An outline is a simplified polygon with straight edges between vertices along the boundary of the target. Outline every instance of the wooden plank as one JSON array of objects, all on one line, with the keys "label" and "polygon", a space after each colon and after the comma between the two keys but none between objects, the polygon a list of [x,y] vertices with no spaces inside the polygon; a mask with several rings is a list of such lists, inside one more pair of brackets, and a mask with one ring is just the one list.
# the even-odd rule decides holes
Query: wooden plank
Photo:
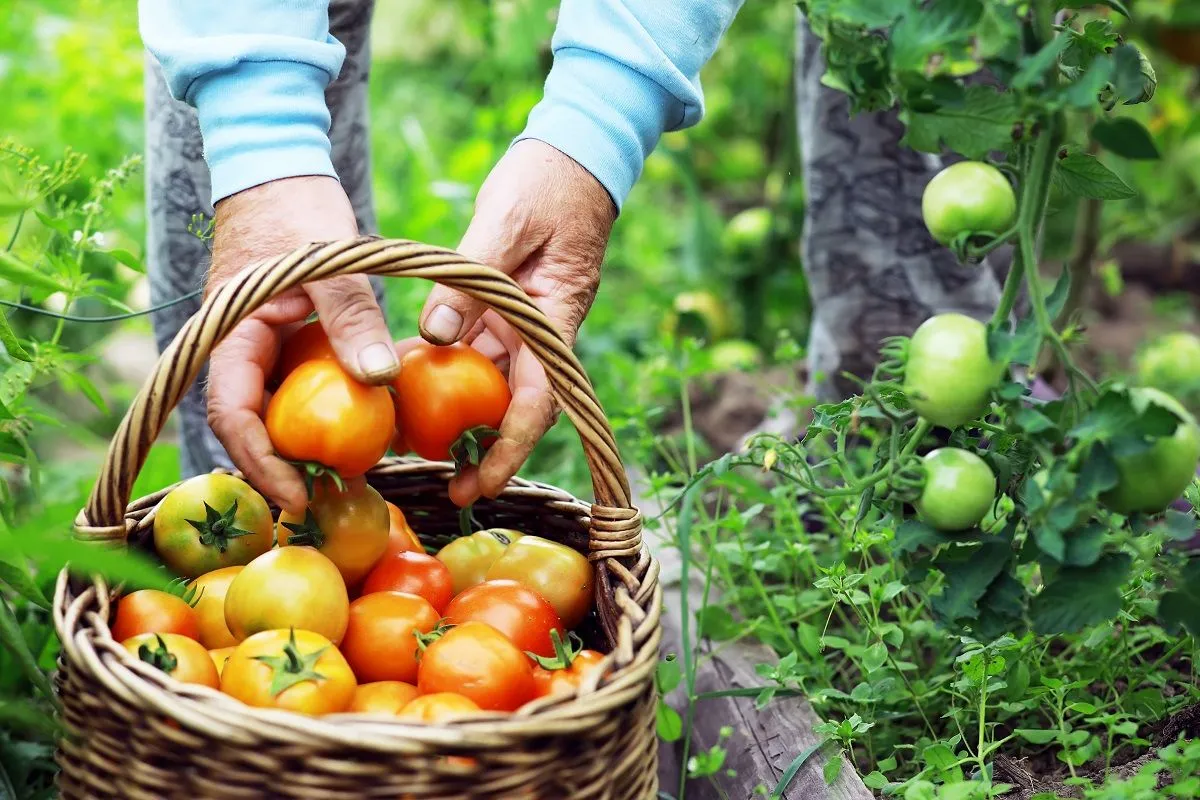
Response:
[{"label": "wooden plank", "polygon": [[[702,700],[696,705],[689,753],[702,753],[721,743],[720,730],[729,726],[733,734],[722,742],[727,754],[721,771],[710,778],[689,781],[685,796],[691,800],[749,800],[770,795],[794,759],[821,739],[812,729],[822,721],[803,697],[776,698],[761,711],[754,709],[754,698],[725,698]],[[697,670],[696,693],[763,686],[765,681],[755,673],[758,664],[776,662],[775,653],[757,641],[726,643]],[[815,752],[804,764],[781,796],[787,800],[872,800],[874,795],[865,787],[851,764],[844,762],[837,782],[826,786],[823,775],[826,755]],[[663,566],[664,602],[664,654],[681,652],[681,607],[680,554],[656,536],[657,532],[647,532],[646,540]],[[681,742],[660,744],[660,790],[672,797],[677,795],[683,759]],[[701,606],[702,586],[697,576],[692,576],[688,590],[689,607],[693,612]],[[679,688],[667,700],[683,714],[687,695]],[[654,503],[642,497],[634,500],[647,518],[658,513]],[[766,787],[767,795],[761,795],[760,785]]]}]

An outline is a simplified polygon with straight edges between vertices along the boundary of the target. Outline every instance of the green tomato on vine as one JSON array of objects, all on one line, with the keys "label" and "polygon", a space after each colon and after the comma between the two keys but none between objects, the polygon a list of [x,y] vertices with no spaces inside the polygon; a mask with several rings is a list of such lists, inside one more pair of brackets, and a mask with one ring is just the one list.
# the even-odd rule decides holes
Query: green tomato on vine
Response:
[{"label": "green tomato on vine", "polygon": [[1000,170],[986,162],[964,161],[945,168],[927,183],[922,200],[922,212],[925,223],[934,239],[944,245],[949,245],[962,234],[999,236],[1013,226],[1017,216],[1017,202],[1012,186]]},{"label": "green tomato on vine", "polygon": [[1117,485],[1101,497],[1102,503],[1118,513],[1128,515],[1136,512],[1155,513],[1162,511],[1182,495],[1194,478],[1200,457],[1200,426],[1192,415],[1174,398],[1158,389],[1142,388],[1129,390],[1135,409],[1142,412],[1151,404],[1168,409],[1178,417],[1179,423],[1171,435],[1158,438],[1149,448],[1130,454],[1118,454],[1114,456],[1119,477]]},{"label": "green tomato on vine", "polygon": [[976,527],[994,505],[998,481],[988,464],[976,454],[959,448],[948,447],[931,451],[923,459],[926,475],[925,486],[915,504],[919,517],[939,531],[957,532]]},{"label": "green tomato on vine", "polygon": [[912,406],[921,417],[936,425],[952,428],[976,418],[987,408],[991,393],[1000,381],[1004,366],[993,361],[989,355],[987,329],[983,322],[959,313],[943,313],[926,320],[914,333],[908,345],[905,368],[904,390]]}]

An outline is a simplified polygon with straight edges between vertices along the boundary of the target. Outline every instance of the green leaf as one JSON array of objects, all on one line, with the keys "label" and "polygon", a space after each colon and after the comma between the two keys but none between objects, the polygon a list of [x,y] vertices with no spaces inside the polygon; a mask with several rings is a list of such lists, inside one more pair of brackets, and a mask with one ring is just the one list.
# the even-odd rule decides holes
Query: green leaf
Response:
[{"label": "green leaf", "polygon": [[906,3],[895,0],[815,0],[808,4],[808,13],[813,16],[818,16],[855,26],[859,26],[869,29],[880,29],[889,27],[905,12]]},{"label": "green leaf", "polygon": [[716,641],[729,641],[740,635],[742,631],[742,627],[724,607],[716,606],[705,606],[696,613],[697,629],[700,636]]},{"label": "green leaf", "polygon": [[1161,527],[1168,537],[1174,541],[1185,542],[1190,540],[1197,535],[1197,522],[1192,514],[1173,509],[1168,509],[1165,514],[1164,521]]},{"label": "green leaf", "polygon": [[974,85],[967,88],[962,103],[952,107],[944,107],[932,112],[921,112],[910,109],[901,113],[908,127],[902,144],[926,152],[940,153],[944,147],[974,159],[982,159],[992,151],[1005,149],[1011,144],[1013,128],[1019,117],[1019,105],[1016,97],[982,85]]},{"label": "green leaf", "polygon": [[1106,200],[1116,200],[1125,199],[1135,196],[1136,192],[1118,176],[1106,167],[1097,159],[1089,154],[1077,151],[1072,151],[1064,158],[1059,159],[1054,175],[1054,179],[1064,191],[1071,195]]},{"label": "green leaf", "polygon": [[667,742],[676,742],[682,737],[683,723],[679,714],[661,699],[657,702],[656,713],[656,725],[658,738]]},{"label": "green leaf", "polygon": [[977,618],[979,614],[978,603],[990,585],[1012,560],[1013,552],[1008,542],[988,540],[976,547],[955,548],[944,553],[933,563],[945,575],[941,594],[934,598],[932,603],[935,613],[944,620],[952,623],[960,620]]},{"label": "green leaf", "polygon": [[1200,557],[1194,557],[1185,566],[1173,590],[1162,595],[1158,609],[1158,617],[1161,624],[1172,634],[1183,628],[1194,637],[1200,637]]},{"label": "green leaf", "polygon": [[841,773],[843,766],[843,762],[840,751],[831,754],[825,763],[823,770],[823,777],[826,785],[831,786],[837,781]]},{"label": "green leaf", "polygon": [[993,641],[1007,634],[1014,633],[1024,627],[1023,619],[1028,598],[1025,586],[1008,572],[1001,572],[990,585],[978,604],[979,613],[978,618],[970,625],[976,639],[984,642]]},{"label": "green leaf", "polygon": [[911,519],[905,521],[897,527],[892,545],[893,552],[897,555],[903,555],[914,552],[923,547],[933,548],[954,541],[952,536],[945,534],[918,520]]},{"label": "green leaf", "polygon": [[25,362],[32,362],[32,357],[20,342],[12,328],[5,314],[0,313],[0,341],[9,355],[15,359]]},{"label": "green leaf", "polygon": [[14,558],[0,554],[0,585],[4,585],[35,605],[45,610],[50,610],[51,604],[33,578],[27,567],[19,563]]},{"label": "green leaf", "polygon": [[1113,70],[1113,60],[1106,55],[1094,58],[1084,72],[1065,88],[1062,94],[1064,101],[1069,105],[1078,109],[1086,109],[1095,106],[1101,94],[1110,82]]},{"label": "green leaf", "polygon": [[140,273],[145,273],[145,267],[142,260],[128,251],[121,249],[115,249],[104,252],[116,261]]},{"label": "green leaf", "polygon": [[1077,485],[1077,492],[1083,497],[1093,499],[1116,486],[1119,476],[1116,464],[1107,448],[1100,446],[1091,449],[1079,469]]},{"label": "green leaf", "polygon": [[1029,407],[1023,407],[1015,414],[1015,420],[1018,426],[1031,435],[1040,434],[1055,427],[1054,422],[1036,409]]},{"label": "green leaf", "polygon": [[61,730],[53,714],[44,706],[36,704],[31,699],[18,699],[0,698],[0,730],[19,732],[53,743],[60,734]]},{"label": "green leaf", "polygon": [[1106,526],[1098,523],[1092,523],[1066,537],[1064,557],[1062,561],[1065,565],[1075,567],[1090,567],[1098,561],[1102,552],[1107,532]]},{"label": "green leaf", "polygon": [[682,679],[682,671],[678,659],[672,658],[666,658],[659,662],[656,673],[656,678],[658,689],[661,694],[668,694],[678,687]]},{"label": "green leaf", "polygon": [[19,286],[37,288],[52,292],[62,291],[67,288],[55,278],[26,264],[10,252],[0,249],[0,279],[7,280]]},{"label": "green leaf", "polygon": [[11,653],[28,681],[35,686],[47,702],[57,705],[57,700],[48,677],[39,667],[36,654],[31,651],[10,605],[4,597],[0,595],[0,645]]},{"label": "green leaf", "polygon": [[1013,732],[1024,740],[1036,745],[1045,745],[1055,741],[1059,735],[1059,731],[1055,730],[1021,729],[1017,729]]},{"label": "green leaf", "polygon": [[1157,86],[1157,78],[1154,70],[1148,59],[1136,46],[1129,44],[1121,44],[1113,52],[1114,73],[1112,81],[1117,98],[1127,105],[1132,105],[1147,102],[1153,97]]},{"label": "green leaf", "polygon": [[1070,42],[1069,36],[1056,36],[1048,42],[1035,54],[1026,60],[1011,81],[1011,86],[1020,91],[1026,91],[1043,81],[1057,63],[1060,56]]},{"label": "green leaf", "polygon": [[1157,160],[1161,157],[1151,135],[1141,123],[1129,117],[1120,117],[1112,119],[1100,119],[1091,128],[1091,137],[1110,152],[1127,159],[1136,160]]},{"label": "green leaf", "polygon": [[1050,635],[1075,632],[1094,624],[1114,618],[1120,612],[1121,602],[1120,588],[1128,577],[1132,564],[1131,556],[1123,553],[1107,555],[1088,568],[1064,568],[1033,598],[1030,608],[1031,619],[1037,633]]}]

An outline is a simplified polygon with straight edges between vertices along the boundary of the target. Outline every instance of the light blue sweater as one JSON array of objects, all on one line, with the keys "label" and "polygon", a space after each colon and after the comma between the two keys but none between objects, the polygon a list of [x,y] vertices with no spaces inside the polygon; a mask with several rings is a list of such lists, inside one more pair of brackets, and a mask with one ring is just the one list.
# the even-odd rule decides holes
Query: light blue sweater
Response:
[{"label": "light blue sweater", "polygon": [[[269,180],[302,175],[334,175],[328,136],[330,121],[323,90],[339,74],[345,50],[329,33],[328,0],[139,0],[140,29],[146,46],[162,66],[172,94],[197,108],[212,183],[213,202]],[[543,100],[534,108],[519,139],[536,138],[566,153],[596,176],[620,208],[663,132],[694,125],[704,113],[699,74],[744,0],[562,0],[552,46],[555,61],[546,82]]]}]

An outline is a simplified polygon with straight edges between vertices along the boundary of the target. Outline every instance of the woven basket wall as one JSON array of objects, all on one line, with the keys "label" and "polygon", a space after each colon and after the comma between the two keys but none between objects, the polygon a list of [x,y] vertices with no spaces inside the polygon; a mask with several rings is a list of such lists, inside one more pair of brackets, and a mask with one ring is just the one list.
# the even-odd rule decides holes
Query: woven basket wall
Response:
[{"label": "woven basket wall", "polygon": [[[629,488],[611,429],[578,361],[545,317],[510,278],[451,251],[402,240],[360,239],[306,248],[238,275],[212,294],[163,355],[116,433],[92,497],[77,521],[77,536],[101,546],[129,546],[152,550],[153,511],[167,490],[129,502],[133,482],[168,415],[196,377],[213,346],[249,313],[279,293],[311,281],[355,273],[425,278],[456,288],[488,304],[514,327],[544,366],[558,403],[577,428],[592,475],[595,503],[588,504],[552,487],[516,479],[497,499],[478,503],[475,516],[486,526],[510,527],[563,542],[588,555],[596,570],[596,613],[584,635],[607,653],[611,672],[584,685],[576,696],[541,700],[512,715],[487,715],[445,726],[424,726],[345,714],[314,718],[246,706],[212,689],[179,683],[129,655],[111,636],[108,625],[116,596],[102,578],[60,575],[54,603],[55,624],[63,645],[57,682],[69,734],[58,747],[62,796],[67,799],[270,798],[486,798],[648,800],[657,796],[654,676],[660,638],[658,566],[642,543],[640,515],[630,505]],[[373,469],[367,480],[387,498],[401,507],[426,543],[436,546],[457,534],[457,510],[446,497],[451,465],[412,459],[391,459]]]}]

